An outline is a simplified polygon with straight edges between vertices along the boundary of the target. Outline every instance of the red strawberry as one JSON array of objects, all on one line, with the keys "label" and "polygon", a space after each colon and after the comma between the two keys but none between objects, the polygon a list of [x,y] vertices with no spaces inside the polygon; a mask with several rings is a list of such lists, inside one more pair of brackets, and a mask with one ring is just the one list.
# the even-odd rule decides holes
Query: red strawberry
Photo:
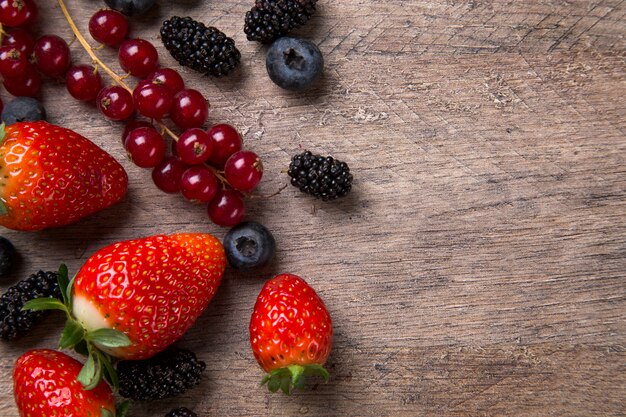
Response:
[{"label": "red strawberry", "polygon": [[48,416],[79,417],[88,417],[115,416],[115,411],[114,397],[110,388],[103,380],[91,390],[86,390],[77,379],[82,366],[80,362],[60,352],[44,349],[29,351],[19,358],[16,363],[13,376],[15,400],[21,417]]},{"label": "red strawberry", "polygon": [[304,376],[316,374],[328,380],[330,376],[323,366],[329,356],[332,345],[332,324],[330,316],[323,302],[315,292],[303,279],[291,274],[282,274],[268,281],[264,286],[256,301],[250,324],[250,341],[255,358],[267,374],[262,383],[268,383],[270,391],[275,392],[280,389],[287,394],[294,388],[304,388]]},{"label": "red strawberry", "polygon": [[66,312],[68,319],[59,344],[61,348],[73,347],[79,352],[89,356],[81,381],[85,386],[99,381],[103,373],[107,373],[115,387],[118,379],[110,363],[110,356],[121,359],[136,360],[146,359],[164,350],[184,335],[206,308],[216,292],[226,265],[226,256],[222,245],[219,240],[209,234],[187,233],[168,236],[162,235],[120,242],[101,249],[88,259],[76,276],[73,282],[68,285],[67,267],[61,266],[58,276],[64,302],[43,298],[30,301],[24,305],[25,309],[39,310],[58,309]]},{"label": "red strawberry", "polygon": [[0,225],[11,229],[31,231],[62,226],[75,222],[84,217],[106,208],[120,201],[126,193],[128,178],[122,166],[112,157],[89,140],[67,129],[41,121],[12,124],[4,129],[5,136],[0,141],[0,198]]}]

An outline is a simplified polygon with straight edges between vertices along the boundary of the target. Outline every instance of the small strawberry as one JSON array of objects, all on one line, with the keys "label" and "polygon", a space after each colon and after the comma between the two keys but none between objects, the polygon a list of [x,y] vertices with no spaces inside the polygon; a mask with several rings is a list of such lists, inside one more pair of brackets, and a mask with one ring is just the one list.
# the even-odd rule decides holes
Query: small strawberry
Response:
[{"label": "small strawberry", "polygon": [[15,400],[21,417],[48,416],[79,417],[112,417],[116,415],[114,399],[111,389],[103,380],[89,390],[85,389],[77,380],[82,364],[76,360],[60,352],[46,349],[28,351],[17,360],[13,375]]},{"label": "small strawberry", "polygon": [[41,121],[17,123],[0,129],[0,215],[0,225],[14,230],[34,231],[52,227],[64,226],[119,202],[127,192],[128,177],[122,166],[112,157],[89,140],[70,130]]},{"label": "small strawberry", "polygon": [[100,250],[90,257],[77,274],[72,283],[68,284],[67,269],[62,266],[58,274],[65,303],[48,299],[33,300],[24,307],[35,310],[58,309],[66,312],[68,319],[59,344],[61,348],[73,347],[81,353],[89,355],[87,366],[93,361],[95,371],[86,373],[81,382],[88,385],[105,373],[113,384],[117,386],[117,377],[110,363],[111,357],[129,360],[146,359],[162,351],[184,335],[206,308],[216,292],[226,265],[226,259],[223,247],[219,240],[209,234],[188,234],[160,235],[116,243]]},{"label": "small strawberry", "polygon": [[323,367],[330,353],[332,345],[332,324],[330,316],[322,300],[306,282],[297,276],[289,274],[282,274],[266,282],[256,301],[250,324],[250,339],[253,352],[257,361],[267,373],[262,383],[267,383],[270,391],[275,393],[279,388],[288,395],[293,388],[303,389],[305,381],[304,377],[310,375],[320,375],[328,382],[329,372]]}]

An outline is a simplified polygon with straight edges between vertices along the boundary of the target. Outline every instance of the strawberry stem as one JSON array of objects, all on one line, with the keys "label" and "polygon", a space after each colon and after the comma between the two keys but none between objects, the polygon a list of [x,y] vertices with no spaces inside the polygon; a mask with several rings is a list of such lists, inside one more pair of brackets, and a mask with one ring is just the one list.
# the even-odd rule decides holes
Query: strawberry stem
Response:
[{"label": "strawberry stem", "polygon": [[323,378],[326,383],[330,378],[329,372],[321,365],[317,364],[303,365],[294,364],[286,367],[274,370],[264,376],[261,385],[267,384],[270,392],[275,393],[280,389],[284,394],[289,395],[295,389],[304,390],[307,375],[308,376],[319,376]]}]

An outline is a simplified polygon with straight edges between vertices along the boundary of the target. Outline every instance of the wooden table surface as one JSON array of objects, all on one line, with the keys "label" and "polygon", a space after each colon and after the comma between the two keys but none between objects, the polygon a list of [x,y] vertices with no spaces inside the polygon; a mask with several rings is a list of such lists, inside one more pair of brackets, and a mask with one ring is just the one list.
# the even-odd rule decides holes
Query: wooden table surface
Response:
[{"label": "wooden table surface", "polygon": [[[157,39],[161,20],[174,14],[191,15],[232,35],[242,53],[241,71],[227,79],[211,79],[183,69],[188,84],[203,91],[211,100],[210,123],[231,122],[244,132],[246,147],[261,155],[267,171],[260,192],[271,193],[287,182],[284,170],[292,155],[305,148],[347,160],[356,177],[352,196],[336,203],[318,203],[290,187],[274,198],[251,200],[247,217],[262,222],[274,232],[279,247],[276,262],[264,270],[243,274],[229,270],[214,302],[179,344],[195,351],[208,364],[204,382],[178,399],[135,405],[133,417],[163,416],[173,406],[186,406],[205,416],[626,416],[626,89],[626,4],[623,0],[441,1],[319,0],[319,12],[299,34],[319,43],[327,64],[322,85],[304,94],[285,93],[268,81],[264,65],[265,47],[246,41],[242,30],[244,14],[253,1],[161,1],[160,7],[132,24],[134,33],[156,42],[165,65],[176,65]],[[205,231],[222,237],[226,231],[210,224],[203,209],[156,190],[148,173],[127,161],[119,141],[122,125],[106,121],[91,107],[72,100],[61,84],[47,83],[44,94],[50,120],[89,137],[120,160],[128,170],[131,188],[125,202],[69,227],[30,234],[1,231],[16,244],[24,262],[2,289],[40,268],[53,270],[63,261],[75,272],[96,249],[119,240],[179,231]],[[262,373],[250,351],[247,328],[253,304],[265,278],[286,271],[304,276],[325,300],[334,320],[336,335],[330,366],[332,381],[291,397],[270,394],[258,386]],[[62,325],[60,317],[52,317],[24,340],[0,345],[0,416],[16,416],[10,377],[14,360],[27,348],[54,347]],[[73,37],[55,1],[38,0],[45,20],[39,31]],[[68,6],[82,29],[102,1],[68,0]],[[77,43],[71,46],[75,62],[90,62]],[[98,53],[119,70],[112,50]]]}]

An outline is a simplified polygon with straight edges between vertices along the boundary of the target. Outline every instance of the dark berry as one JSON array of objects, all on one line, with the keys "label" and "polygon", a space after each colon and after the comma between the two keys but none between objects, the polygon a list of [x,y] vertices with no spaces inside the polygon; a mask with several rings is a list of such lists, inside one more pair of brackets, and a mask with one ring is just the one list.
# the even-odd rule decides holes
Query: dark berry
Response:
[{"label": "dark berry", "polygon": [[70,52],[68,44],[61,38],[55,35],[44,35],[35,42],[33,54],[33,59],[38,70],[43,74],[50,77],[55,77],[64,75],[70,65]]},{"label": "dark berry", "polygon": [[96,99],[102,87],[102,80],[100,75],[96,68],[90,65],[79,65],[69,69],[66,75],[66,86],[69,93],[76,99],[82,101],[92,101]]},{"label": "dark berry", "polygon": [[35,20],[37,16],[37,7],[33,0],[0,0],[0,24],[12,27],[27,25]]},{"label": "dark berry", "polygon": [[227,258],[231,266],[236,269],[246,269],[264,266],[274,257],[276,249],[276,243],[274,237],[268,229],[259,223],[253,222],[244,222],[231,229],[226,235],[223,242]]},{"label": "dark berry", "polygon": [[183,174],[189,167],[176,156],[169,156],[153,169],[152,173],[152,177],[155,184],[159,189],[167,193],[176,193],[180,191],[181,187],[181,179]]},{"label": "dark berry", "polygon": [[203,74],[219,77],[226,75],[236,68],[239,64],[241,55],[237,49],[233,40],[214,27],[209,27],[188,17],[182,18],[175,16],[164,22],[160,32],[164,46],[179,63]]},{"label": "dark berry", "polygon": [[155,167],[164,160],[166,152],[166,144],[161,134],[153,128],[145,127],[142,127],[132,130],[125,141],[124,145],[131,160],[138,166],[142,168],[151,168]]},{"label": "dark berry", "polygon": [[192,411],[184,407],[174,409],[169,412],[165,417],[198,417],[198,415]]},{"label": "dark berry", "polygon": [[154,128],[153,124],[149,122],[141,120],[136,120],[136,119],[128,122],[125,127],[122,136],[122,144],[124,144],[125,143],[128,136],[132,131],[138,128],[143,127]]},{"label": "dark berry", "polygon": [[135,89],[133,95],[135,107],[139,113],[146,117],[159,120],[164,118],[169,113],[174,101],[174,96],[172,92],[167,86],[147,81],[142,81]]},{"label": "dark berry", "polygon": [[93,15],[89,22],[89,31],[92,37],[97,41],[108,46],[115,46],[120,44],[127,36],[129,29],[129,25],[126,17],[117,11],[113,10],[100,10]]},{"label": "dark berry", "polygon": [[322,55],[318,47],[310,41],[296,38],[284,37],[274,42],[268,51],[266,58],[266,66],[268,74],[272,81],[283,89],[298,91],[304,90],[312,86],[319,78],[322,72],[324,64]]},{"label": "dark berry", "polygon": [[210,160],[211,164],[221,169],[232,154],[241,150],[243,145],[241,136],[237,130],[233,126],[226,124],[219,124],[212,127],[208,132],[209,136],[213,142],[213,148]]},{"label": "dark berry", "polygon": [[10,271],[13,266],[15,262],[16,255],[16,251],[13,245],[9,240],[5,238],[0,236],[0,277],[6,275]]},{"label": "dark berry", "polygon": [[4,79],[3,84],[7,91],[12,95],[16,97],[36,97],[40,91],[43,82],[41,77],[33,65],[28,65],[24,72],[17,77],[7,78]]},{"label": "dark berry", "polygon": [[142,78],[147,76],[157,68],[159,60],[158,53],[155,47],[148,41],[141,39],[128,39],[120,45],[118,57],[122,69],[134,76]]},{"label": "dark berry", "polygon": [[230,156],[225,165],[224,172],[225,178],[233,188],[246,193],[252,192],[256,187],[260,181],[263,175],[263,165],[260,158],[254,153],[250,151],[239,151]]},{"label": "dark berry", "polygon": [[148,76],[146,80],[156,84],[160,84],[164,85],[169,88],[174,95],[184,89],[185,85],[184,81],[180,74],[176,70],[168,68],[159,68]]},{"label": "dark berry", "polygon": [[213,150],[213,141],[206,131],[198,128],[195,128],[186,130],[175,144],[176,152],[185,163],[193,165],[196,164],[201,164],[207,161]]},{"label": "dark berry", "polygon": [[352,185],[353,177],[347,164],[331,157],[325,157],[318,155],[313,155],[310,151],[306,151],[293,157],[287,173],[291,178],[291,184],[304,192],[326,201],[335,199],[346,196],[350,192]]},{"label": "dark berry", "polygon": [[125,120],[132,116],[134,112],[134,106],[132,94],[121,86],[112,86],[102,89],[98,95],[96,102],[99,109],[109,119],[118,121]]},{"label": "dark berry", "polygon": [[156,4],[156,0],[105,0],[105,2],[109,7],[122,13],[129,16],[142,14],[146,12]]},{"label": "dark berry", "polygon": [[268,43],[305,24],[314,13],[317,0],[256,0],[255,5],[251,10],[246,13],[244,31],[246,33],[248,40]]},{"label": "dark berry", "polygon": [[30,65],[26,55],[17,48],[12,46],[5,46],[0,48],[0,75],[5,78],[18,77]]},{"label": "dark berry", "polygon": [[18,122],[26,122],[31,121],[46,120],[46,112],[41,102],[31,97],[16,97],[6,105],[2,113],[2,121],[7,125],[11,125]]},{"label": "dark berry", "polygon": [[119,394],[126,398],[142,401],[163,399],[176,396],[181,394],[198,384],[206,367],[205,363],[197,360],[196,355],[191,351],[180,349],[171,348],[149,359],[140,361],[122,361],[117,364],[117,369],[119,380]]},{"label": "dark berry", "polygon": [[12,46],[16,48],[26,56],[30,56],[33,51],[35,41],[29,32],[21,28],[14,28],[7,31],[2,37],[2,46]]},{"label": "dark berry", "polygon": [[40,271],[10,288],[0,298],[0,338],[7,340],[11,340],[24,335],[29,332],[36,323],[44,316],[44,312],[39,311],[23,310],[22,309],[26,302],[34,299],[43,297],[61,299],[61,292],[57,280],[57,274],[54,272],[46,272]]},{"label": "dark berry", "polygon": [[182,176],[180,182],[180,188],[182,195],[187,199],[196,202],[207,203],[213,199],[217,192],[219,184],[217,179],[213,172],[204,166],[192,166],[185,171]]}]

